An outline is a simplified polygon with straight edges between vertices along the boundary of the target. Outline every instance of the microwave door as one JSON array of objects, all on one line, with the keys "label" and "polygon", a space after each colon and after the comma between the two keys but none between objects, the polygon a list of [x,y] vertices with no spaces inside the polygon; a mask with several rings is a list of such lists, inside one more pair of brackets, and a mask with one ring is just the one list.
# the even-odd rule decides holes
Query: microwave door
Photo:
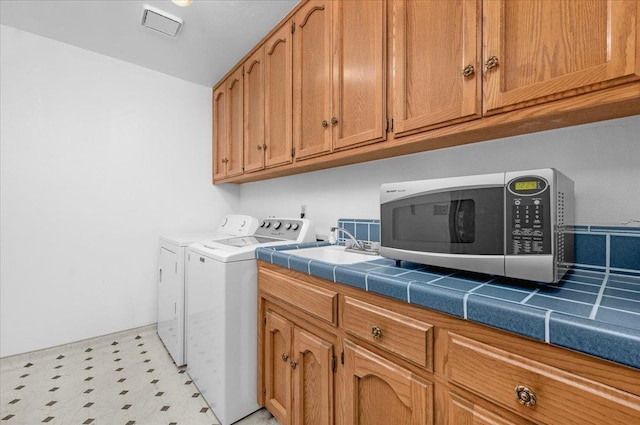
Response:
[{"label": "microwave door", "polygon": [[423,193],[407,198],[394,200],[381,205],[381,252],[388,257],[402,259],[436,265],[463,269],[461,260],[474,258],[475,261],[491,263],[490,268],[479,268],[498,275],[504,273],[504,187],[485,187],[430,193]]}]

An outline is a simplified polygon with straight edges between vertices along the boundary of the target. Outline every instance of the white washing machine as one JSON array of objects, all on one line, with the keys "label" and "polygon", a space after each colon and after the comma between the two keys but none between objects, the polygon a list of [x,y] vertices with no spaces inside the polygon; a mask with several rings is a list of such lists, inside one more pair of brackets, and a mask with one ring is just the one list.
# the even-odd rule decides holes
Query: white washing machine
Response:
[{"label": "white washing machine", "polygon": [[305,219],[286,219],[270,218],[262,221],[254,236],[196,243],[187,247],[187,286],[188,290],[187,343],[187,371],[222,425],[229,425],[259,409],[256,392],[257,374],[257,266],[255,256],[255,247],[271,246],[316,241],[315,230],[311,222]]},{"label": "white washing machine", "polygon": [[242,236],[253,235],[259,223],[256,218],[244,215],[227,215],[222,220],[216,231],[210,232],[174,234],[160,237],[158,256],[159,269],[157,290],[158,294],[158,315],[157,332],[178,367],[186,363],[185,329],[186,321],[185,272],[186,247],[193,242],[205,240],[223,239],[235,236]]}]

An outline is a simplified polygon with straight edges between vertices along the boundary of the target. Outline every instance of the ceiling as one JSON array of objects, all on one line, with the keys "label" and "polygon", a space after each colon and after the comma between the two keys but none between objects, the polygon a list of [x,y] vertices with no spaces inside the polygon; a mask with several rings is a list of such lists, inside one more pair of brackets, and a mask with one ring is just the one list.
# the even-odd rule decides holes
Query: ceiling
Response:
[{"label": "ceiling", "polygon": [[[297,4],[299,0],[194,0],[189,7],[180,7],[167,0],[0,0],[0,23],[141,66],[207,87],[212,87],[253,47]],[[142,26],[141,21],[144,5],[149,5],[182,19],[184,24],[177,37],[173,38]]]}]

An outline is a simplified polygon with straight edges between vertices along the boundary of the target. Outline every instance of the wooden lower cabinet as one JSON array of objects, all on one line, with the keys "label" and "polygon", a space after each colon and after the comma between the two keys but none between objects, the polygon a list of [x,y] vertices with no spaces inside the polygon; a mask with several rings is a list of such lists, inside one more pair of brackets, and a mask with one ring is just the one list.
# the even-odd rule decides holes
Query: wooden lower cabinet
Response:
[{"label": "wooden lower cabinet", "polygon": [[291,321],[272,311],[266,311],[265,330],[264,359],[265,405],[282,425],[330,425],[334,423],[333,392],[335,361],[333,344],[317,336],[311,332],[294,325]]},{"label": "wooden lower cabinet", "polygon": [[392,424],[433,425],[433,391],[432,384],[409,371],[347,340],[345,344],[344,359],[344,378],[345,382],[344,397],[345,414],[343,419],[345,424],[352,425],[385,425]]},{"label": "wooden lower cabinet", "polygon": [[532,425],[532,423],[524,419],[515,417],[507,417],[506,412],[499,413],[487,409],[479,405],[468,399],[453,392],[447,392],[445,397],[446,401],[446,425]]},{"label": "wooden lower cabinet", "polygon": [[623,425],[640,424],[640,369],[630,368],[422,308],[263,262],[258,260],[259,326],[258,400],[284,425],[569,425]]}]

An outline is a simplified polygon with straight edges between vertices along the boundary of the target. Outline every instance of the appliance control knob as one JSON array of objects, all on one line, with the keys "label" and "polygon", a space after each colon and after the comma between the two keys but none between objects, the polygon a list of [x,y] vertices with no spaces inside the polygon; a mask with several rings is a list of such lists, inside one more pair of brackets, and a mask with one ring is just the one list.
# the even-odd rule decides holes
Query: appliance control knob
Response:
[{"label": "appliance control knob", "polygon": [[265,222],[263,221],[261,221],[259,226],[261,227],[261,228],[265,226]]},{"label": "appliance control knob", "polygon": [[286,223],[285,225],[285,229],[288,230],[290,230],[292,226],[292,224],[290,223]]},{"label": "appliance control knob", "polygon": [[269,228],[271,224],[270,222],[266,221],[265,222],[265,226],[263,227],[268,228]]},{"label": "appliance control knob", "polygon": [[293,223],[292,228],[292,230],[296,231],[297,229],[298,231],[299,225],[298,223],[297,223]]},{"label": "appliance control knob", "polygon": [[274,229],[279,229],[281,227],[282,223],[278,221],[274,222],[273,225]]}]

